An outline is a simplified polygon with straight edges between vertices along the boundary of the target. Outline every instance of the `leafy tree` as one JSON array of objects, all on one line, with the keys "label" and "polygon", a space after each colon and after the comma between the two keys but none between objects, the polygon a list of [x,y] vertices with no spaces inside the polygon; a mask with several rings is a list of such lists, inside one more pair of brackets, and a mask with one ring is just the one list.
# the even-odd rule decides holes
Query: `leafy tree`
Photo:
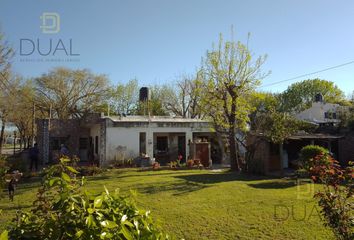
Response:
[{"label": "leafy tree", "polygon": [[263,92],[253,92],[248,99],[248,101],[251,105],[253,107],[250,116],[250,130],[248,136],[249,141],[243,146],[247,149],[246,156],[247,170],[252,171],[253,157],[256,150],[262,138],[265,138],[272,143],[279,144],[279,155],[282,156],[283,142],[289,137],[301,130],[312,132],[315,128],[311,124],[297,120],[295,117],[288,113],[279,111],[280,103],[278,94],[275,94]]},{"label": "leafy tree", "polygon": [[137,79],[133,79],[128,82],[129,83],[123,84],[119,84],[110,89],[110,99],[109,103],[111,107],[110,108],[112,111],[118,114],[128,114],[126,115],[133,113],[134,110],[138,101],[138,93],[139,95],[138,83]]},{"label": "leafy tree", "polygon": [[47,74],[44,74],[40,77],[35,79],[36,93],[36,100],[45,112],[49,112],[51,108],[53,116],[63,119],[72,118],[77,118],[82,117],[100,107],[107,97],[108,89],[108,78],[104,75],[95,75],[90,71],[85,69],[83,70],[73,70],[65,68],[56,68]]},{"label": "leafy tree", "polygon": [[236,133],[247,131],[247,124],[249,121],[249,114],[252,108],[246,98],[266,75],[261,72],[261,67],[266,60],[266,56],[258,57],[254,62],[253,56],[248,47],[240,42],[228,41],[224,42],[221,35],[218,46],[207,52],[206,58],[203,64],[201,71],[204,81],[202,100],[202,105],[203,109],[212,120],[214,124],[214,129],[223,133],[227,133],[228,140],[228,144],[230,151],[230,162],[232,170],[240,170],[240,165],[238,158],[238,149],[236,140]]},{"label": "leafy tree", "polygon": [[324,96],[324,101],[331,103],[339,103],[345,100],[344,94],[333,82],[319,79],[310,79],[306,80],[292,84],[280,95],[281,105],[281,110],[289,112],[298,112],[302,111],[311,106],[311,104],[314,100],[315,95],[320,93]]}]

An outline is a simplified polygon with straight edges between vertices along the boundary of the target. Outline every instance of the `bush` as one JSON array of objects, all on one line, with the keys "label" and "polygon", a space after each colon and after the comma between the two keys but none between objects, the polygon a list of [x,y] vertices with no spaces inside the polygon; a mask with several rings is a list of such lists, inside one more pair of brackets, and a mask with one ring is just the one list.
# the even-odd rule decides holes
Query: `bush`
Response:
[{"label": "bush", "polygon": [[325,225],[331,227],[337,239],[350,240],[354,239],[354,218],[353,214],[354,208],[354,204],[353,200],[354,196],[353,180],[354,174],[354,169],[351,161],[346,169],[342,169],[337,161],[328,155],[319,155],[314,158],[319,162],[328,162],[331,164],[319,165],[312,168],[309,172],[313,180],[320,182],[324,184],[324,188],[315,194],[319,204],[322,209],[321,212],[325,220]]},{"label": "bush", "polygon": [[300,156],[299,163],[300,167],[308,171],[312,168],[316,166],[329,165],[330,163],[327,158],[319,158],[315,159],[316,156],[321,155],[325,155],[325,156],[329,155],[329,151],[326,149],[320,146],[314,145],[309,145],[304,147],[303,147],[300,152]]},{"label": "bush", "polygon": [[59,164],[53,166],[46,170],[46,174],[43,180],[42,186],[38,189],[37,198],[34,202],[30,212],[19,212],[16,217],[6,231],[1,235],[2,239],[7,239],[7,234],[9,239],[168,239],[167,235],[163,234],[155,224],[150,216],[150,212],[138,209],[131,197],[121,196],[117,190],[112,194],[105,188],[104,192],[97,196],[90,195],[89,193],[81,191],[81,187],[84,183],[84,178],[76,180],[76,176],[79,172],[67,164],[71,161],[62,157]]}]

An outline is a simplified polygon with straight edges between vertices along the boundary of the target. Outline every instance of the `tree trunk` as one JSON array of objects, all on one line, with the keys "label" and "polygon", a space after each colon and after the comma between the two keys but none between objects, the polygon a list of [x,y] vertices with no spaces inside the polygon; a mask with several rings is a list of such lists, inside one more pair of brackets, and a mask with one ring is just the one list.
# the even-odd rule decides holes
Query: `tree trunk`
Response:
[{"label": "tree trunk", "polygon": [[284,171],[283,156],[283,143],[279,143],[279,149],[280,161],[281,175],[284,175]]},{"label": "tree trunk", "polygon": [[3,120],[2,123],[0,135],[0,154],[2,154],[3,143],[4,141],[3,142],[4,138],[5,127],[5,123]]},{"label": "tree trunk", "polygon": [[234,128],[230,128],[229,132],[230,156],[230,160],[231,170],[236,171],[238,171],[239,170],[238,157],[236,143],[235,131]]},{"label": "tree trunk", "polygon": [[[238,153],[237,151],[238,149],[236,145],[236,134],[235,130],[237,125],[236,122],[236,97],[232,95],[232,100],[230,113],[228,117],[228,121],[230,125],[229,128],[229,134],[230,154],[230,160],[231,170],[236,171],[238,171],[240,167],[238,161]],[[228,109],[225,101],[224,109]]]}]

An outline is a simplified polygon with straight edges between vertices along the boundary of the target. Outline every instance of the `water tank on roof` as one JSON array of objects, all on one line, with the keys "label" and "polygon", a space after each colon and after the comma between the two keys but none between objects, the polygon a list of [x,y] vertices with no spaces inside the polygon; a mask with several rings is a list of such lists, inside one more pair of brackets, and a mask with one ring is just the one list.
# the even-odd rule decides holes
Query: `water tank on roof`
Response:
[{"label": "water tank on roof", "polygon": [[148,87],[142,87],[141,89],[140,87],[139,100],[140,101],[145,102],[149,100],[150,100],[150,96]]},{"label": "water tank on roof", "polygon": [[320,93],[319,93],[315,95],[315,102],[323,102],[323,95]]}]

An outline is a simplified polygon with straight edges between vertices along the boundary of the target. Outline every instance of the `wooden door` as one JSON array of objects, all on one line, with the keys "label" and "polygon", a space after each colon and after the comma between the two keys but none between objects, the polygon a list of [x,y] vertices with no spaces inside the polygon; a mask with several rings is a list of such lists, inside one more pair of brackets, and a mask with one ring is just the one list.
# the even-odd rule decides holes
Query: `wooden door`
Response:
[{"label": "wooden door", "polygon": [[204,167],[209,167],[209,143],[197,143],[195,147],[195,150],[196,154],[195,158],[200,160]]}]

